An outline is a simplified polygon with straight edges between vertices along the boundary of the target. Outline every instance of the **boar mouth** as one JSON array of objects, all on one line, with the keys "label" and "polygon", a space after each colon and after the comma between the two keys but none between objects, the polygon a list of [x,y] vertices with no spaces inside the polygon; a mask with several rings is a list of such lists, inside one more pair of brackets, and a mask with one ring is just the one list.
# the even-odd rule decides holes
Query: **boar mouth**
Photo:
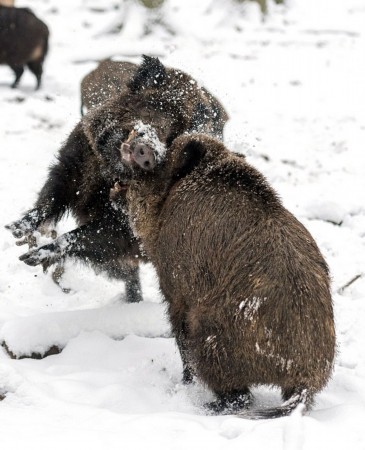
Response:
[{"label": "boar mouth", "polygon": [[129,184],[124,182],[124,183],[120,181],[118,181],[114,184],[114,188],[118,190],[119,191],[126,191],[128,189],[129,185]]},{"label": "boar mouth", "polygon": [[123,198],[129,186],[129,184],[121,182],[119,179],[115,179],[113,187],[110,188],[109,199],[112,201],[116,201],[121,195]]}]

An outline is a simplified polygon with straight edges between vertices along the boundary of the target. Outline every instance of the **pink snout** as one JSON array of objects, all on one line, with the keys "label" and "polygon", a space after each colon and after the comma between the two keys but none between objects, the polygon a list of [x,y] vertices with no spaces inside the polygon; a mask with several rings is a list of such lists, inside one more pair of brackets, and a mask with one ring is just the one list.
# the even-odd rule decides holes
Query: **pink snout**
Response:
[{"label": "pink snout", "polygon": [[137,140],[131,144],[127,143],[123,143],[121,147],[121,152],[122,160],[126,163],[130,165],[136,164],[136,165],[145,170],[151,170],[155,167],[156,163],[155,156],[153,150],[147,145],[142,141]]}]

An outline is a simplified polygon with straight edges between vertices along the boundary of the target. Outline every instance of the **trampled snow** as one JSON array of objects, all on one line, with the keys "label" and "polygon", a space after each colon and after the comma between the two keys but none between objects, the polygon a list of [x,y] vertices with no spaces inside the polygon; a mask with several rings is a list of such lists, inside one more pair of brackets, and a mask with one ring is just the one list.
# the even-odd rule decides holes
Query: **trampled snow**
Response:
[{"label": "trampled snow", "polygon": [[[7,66],[0,66],[1,125],[0,130],[0,250],[0,338],[17,357],[43,352],[55,345],[63,348],[62,352],[42,359],[13,359],[0,347],[0,412],[0,450],[23,449],[199,449],[230,449],[312,450],[321,448],[361,450],[365,448],[365,175],[365,26],[365,6],[363,0],[287,0],[285,7],[269,1],[268,15],[263,21],[256,3],[212,0],[167,0],[160,11],[148,11],[135,1],[103,0],[34,0],[28,4],[51,28],[50,51],[44,67],[43,87],[35,93],[35,77],[26,71],[17,90],[9,89],[14,75]],[[68,262],[61,285],[72,290],[66,295],[40,267],[28,267],[17,259],[28,247],[19,247],[3,225],[18,218],[33,204],[59,148],[80,117],[80,80],[105,56],[139,63],[142,53],[160,57],[166,65],[185,70],[220,99],[231,116],[224,134],[229,149],[247,154],[248,161],[262,171],[277,190],[284,203],[313,234],[331,269],[338,342],[338,351],[334,374],[328,386],[319,394],[313,410],[304,417],[297,413],[282,419],[251,421],[231,416],[209,416],[202,406],[214,397],[200,382],[187,387],[181,383],[181,361],[171,334],[152,265],[142,266],[143,303],[133,305],[124,303],[124,283],[112,281],[75,262]],[[258,407],[276,404],[281,400],[277,391],[264,387],[253,389]],[[58,225],[60,234],[75,226],[72,217]]]}]

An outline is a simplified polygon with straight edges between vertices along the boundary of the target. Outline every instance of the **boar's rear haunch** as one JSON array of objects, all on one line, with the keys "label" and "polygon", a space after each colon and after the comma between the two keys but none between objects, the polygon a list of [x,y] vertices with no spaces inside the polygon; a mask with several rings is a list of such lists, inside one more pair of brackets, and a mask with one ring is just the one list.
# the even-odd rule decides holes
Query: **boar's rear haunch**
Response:
[{"label": "boar's rear haunch", "polygon": [[[124,92],[130,82],[136,89],[140,89],[140,82],[146,74],[150,77],[151,65],[145,71],[139,70],[140,76],[133,81],[134,76],[137,74],[138,65],[125,61],[117,61],[105,60],[100,62],[96,69],[95,69],[84,77],[81,83],[81,113],[83,116],[83,111],[85,106],[88,110]],[[228,115],[220,101],[201,85],[197,90],[198,97],[191,117],[194,129],[202,132],[211,134],[221,139],[223,138],[223,128],[228,119]],[[170,67],[166,73],[175,73],[177,79],[180,73],[181,79],[182,95],[185,96],[184,92],[188,87],[183,80],[187,75]],[[190,77],[190,83],[197,84],[197,82]],[[156,76],[158,76],[158,66],[156,66]]]},{"label": "boar's rear haunch", "polygon": [[27,8],[21,8],[0,6],[0,64],[7,64],[15,73],[16,78],[12,85],[13,89],[17,86],[24,71],[25,64],[37,78],[37,89],[40,87],[43,69],[43,63],[48,50],[48,44],[49,32],[48,27]]},{"label": "boar's rear haunch", "polygon": [[157,269],[161,290],[168,304],[170,321],[183,359],[185,381],[191,381],[193,372],[215,392],[218,401],[208,405],[216,411],[239,412],[252,402],[251,386],[272,385],[280,387],[284,403],[279,407],[253,411],[241,411],[240,416],[250,418],[280,417],[288,414],[300,404],[310,408],[314,397],[327,383],[332,371],[335,352],[335,334],[328,268],[315,242],[307,230],[283,205],[262,174],[246,162],[244,157],[231,153],[219,141],[204,135],[179,136],[166,152],[165,161],[145,172],[132,139],[123,147],[122,158],[128,157],[128,167],[123,182],[128,183],[127,200],[131,224],[148,257]]},{"label": "boar's rear haunch", "polygon": [[205,117],[197,124],[194,112],[199,109],[200,100],[205,94],[192,78],[179,70],[165,68],[159,60],[154,58],[145,57],[127,89],[120,95],[90,111],[74,129],[59,152],[58,160],[50,169],[48,178],[39,195],[34,207],[19,220],[7,225],[15,237],[27,239],[34,231],[58,222],[67,211],[72,212],[78,223],[78,228],[57,238],[53,243],[31,251],[20,257],[26,264],[33,265],[41,264],[45,268],[69,257],[79,259],[91,265],[98,271],[102,270],[111,277],[126,280],[127,301],[132,302],[142,300],[138,273],[141,256],[138,243],[131,232],[127,218],[114,209],[109,199],[109,190],[124,171],[124,167],[120,160],[120,145],[141,122],[152,125],[156,129],[159,140],[168,146],[180,134],[206,124],[207,132],[211,131],[211,124],[216,118]]}]

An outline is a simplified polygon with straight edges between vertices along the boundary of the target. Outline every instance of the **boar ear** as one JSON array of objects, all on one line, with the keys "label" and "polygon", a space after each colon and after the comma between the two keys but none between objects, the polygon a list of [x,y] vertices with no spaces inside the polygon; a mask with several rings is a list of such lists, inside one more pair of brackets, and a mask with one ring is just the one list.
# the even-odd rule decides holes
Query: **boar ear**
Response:
[{"label": "boar ear", "polygon": [[176,180],[182,178],[187,175],[194,170],[194,169],[201,161],[204,157],[206,153],[206,148],[204,144],[200,141],[196,139],[192,138],[180,149],[178,154],[174,162],[173,172],[173,176]]},{"label": "boar ear", "polygon": [[166,82],[166,69],[163,65],[158,58],[150,57],[143,54],[143,61],[132,79],[128,84],[129,89],[134,93],[137,92],[146,87],[158,87],[162,85]]}]

